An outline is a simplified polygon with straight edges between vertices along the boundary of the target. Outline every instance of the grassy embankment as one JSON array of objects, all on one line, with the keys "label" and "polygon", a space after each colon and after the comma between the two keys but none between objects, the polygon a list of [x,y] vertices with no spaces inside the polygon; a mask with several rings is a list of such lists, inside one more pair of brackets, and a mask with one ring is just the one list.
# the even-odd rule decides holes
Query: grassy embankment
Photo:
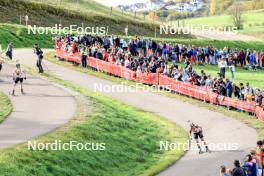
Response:
[{"label": "grassy embankment", "polygon": [[[54,35],[50,34],[45,35],[39,34],[28,34],[28,30],[25,26],[19,25],[4,24],[0,24],[0,36],[1,40],[0,43],[5,48],[7,45],[9,41],[13,41],[15,49],[16,48],[25,48],[32,47],[35,43],[39,43],[42,48],[52,48],[53,45],[51,40]],[[247,48],[261,50],[264,48],[264,43],[262,42],[257,42],[225,41],[221,41],[206,39],[182,39],[180,38],[176,39],[172,39],[156,38],[155,40],[160,41],[158,42],[167,41],[171,43],[179,43],[188,45],[205,46],[211,45],[219,48],[223,48],[224,46],[228,46],[232,48]]]},{"label": "grassy embankment", "polygon": [[[243,29],[238,31],[238,33],[251,35],[256,37],[259,38],[264,39],[264,11],[259,11],[253,12],[255,11],[251,11],[243,13],[242,17],[243,21]],[[204,25],[206,25],[210,27],[215,27],[221,29],[225,27],[229,27],[233,26],[232,18],[231,15],[225,14],[220,15],[212,16],[196,18],[191,18],[184,20],[185,25],[191,25],[195,27],[201,27]],[[177,24],[177,22],[174,23]]]},{"label": "grassy embankment", "polygon": [[[235,74],[235,79],[233,80],[238,86],[240,82],[241,83],[244,83],[249,82],[251,86],[252,86],[255,88],[260,88],[263,90],[264,90],[264,86],[263,82],[264,72],[263,70],[254,71],[246,70],[240,67],[236,67]],[[198,74],[202,70],[204,70],[206,74],[210,74],[213,77],[217,76],[217,73],[219,73],[219,68],[216,66],[208,65],[202,66],[198,65],[194,65],[194,67]],[[226,78],[228,78],[231,80],[232,80],[230,71],[227,68],[226,73]],[[184,64],[180,64],[178,65],[184,66]]]},{"label": "grassy embankment", "polygon": [[12,105],[10,99],[4,94],[0,92],[0,123],[11,113],[12,109]]},{"label": "grassy embankment", "polygon": [[[227,116],[228,117],[233,118],[242,122],[253,128],[257,131],[259,139],[264,139],[264,123],[261,122],[253,116],[249,115],[247,113],[229,110],[226,107],[218,106],[211,104],[205,103],[199,100],[194,99],[192,98],[177,94],[168,92],[159,92],[159,94],[173,98],[175,98],[188,103],[194,104],[202,108],[206,108],[223,114]],[[61,61],[59,61],[53,57],[54,56],[53,52],[50,52],[46,53],[46,59],[54,63],[65,66],[66,67],[84,73],[104,79],[112,81],[118,83],[125,83],[129,85],[135,85],[135,82],[122,79],[123,78],[114,77],[102,72],[98,72],[90,69],[84,69],[80,67],[76,67],[76,65],[71,65],[73,64]],[[240,76],[241,76],[245,74],[249,77],[241,78],[241,81],[247,81],[251,82],[252,85],[258,85],[262,88],[263,88],[262,79],[264,73],[262,72],[258,73],[254,73],[259,75],[257,76],[252,76],[252,72],[244,71],[244,73],[241,69],[242,72]],[[216,72],[216,71],[215,67],[214,67],[209,66],[207,71],[210,72]],[[147,85],[142,85],[141,84],[142,88]],[[252,78],[253,79],[248,79],[248,78]],[[255,77],[257,77],[256,81]],[[139,86],[139,84],[136,85]]]},{"label": "grassy embankment", "polygon": [[[78,150],[74,149],[70,151],[62,150],[57,151],[53,150],[39,150],[35,151],[27,149],[27,144],[22,144],[13,148],[1,150],[0,159],[0,175],[4,176],[9,175],[25,176],[32,175],[62,175],[66,176],[77,175],[111,175],[115,176],[136,175],[153,175],[173,163],[184,154],[184,150],[168,150],[170,151],[159,150],[159,141],[169,141],[175,143],[185,143],[187,139],[187,134],[183,129],[170,122],[159,117],[128,105],[123,104],[108,97],[84,89],[50,75],[44,74],[48,79],[71,89],[83,95],[89,101],[88,105],[82,98],[78,98],[78,108],[74,118],[64,126],[51,133],[40,137],[36,139],[36,143],[44,143],[53,142],[58,139],[63,143],[68,143],[71,141],[76,141],[83,144],[88,143],[105,143],[106,150],[102,151],[94,151]],[[87,114],[86,110],[92,108],[92,112]],[[29,70],[29,73],[34,74],[36,73]]]},{"label": "grassy embankment", "polygon": [[76,1],[64,0],[57,1],[51,0],[42,1],[26,0],[0,0],[0,23],[20,24],[20,16],[23,17],[21,21],[22,24],[25,25],[24,15],[28,15],[29,19],[28,24],[32,26],[35,25],[39,26],[52,27],[56,24],[62,24],[62,26],[67,27],[71,25],[76,25],[80,27],[93,27],[94,29],[97,27],[108,27],[108,31],[107,31],[109,35],[114,34],[124,34],[124,29],[128,26],[130,35],[143,35],[151,37],[154,37],[155,29],[159,25],[151,23],[147,20],[145,20],[140,17],[134,17],[133,15],[125,13],[125,14],[113,8],[112,14],[110,11],[110,7],[103,6],[103,5],[90,0],[80,0]]}]

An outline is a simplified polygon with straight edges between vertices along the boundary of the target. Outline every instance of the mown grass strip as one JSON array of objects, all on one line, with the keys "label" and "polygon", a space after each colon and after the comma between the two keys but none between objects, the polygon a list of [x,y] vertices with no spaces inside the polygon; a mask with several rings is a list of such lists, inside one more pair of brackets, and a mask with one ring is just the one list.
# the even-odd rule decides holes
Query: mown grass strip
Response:
[{"label": "mown grass strip", "polygon": [[[159,150],[159,143],[161,140],[176,143],[185,143],[187,139],[187,134],[183,129],[172,123],[159,117],[136,108],[119,102],[108,97],[97,94],[48,74],[42,75],[56,83],[69,88],[83,95],[90,101],[90,105],[80,102],[75,117],[67,124],[54,132],[36,139],[37,142],[51,142],[55,140],[59,140],[63,143],[71,141],[77,141],[81,143],[86,143],[97,142],[106,144],[106,151],[78,151],[74,150],[70,151],[55,151],[51,150],[39,151],[28,150],[26,144],[20,145],[15,148],[2,150],[0,154],[0,175],[62,175],[66,176],[79,175],[111,175],[115,176],[138,175],[153,175],[173,163],[184,154],[184,150],[175,150],[163,151]],[[85,108],[90,108],[91,105],[93,110],[89,115],[83,113]],[[30,68],[29,73],[34,73]]]},{"label": "mown grass strip", "polygon": [[4,93],[0,92],[0,123],[6,119],[8,115],[12,112],[12,105],[10,100]]},{"label": "mown grass strip", "polygon": [[[218,106],[211,104],[206,103],[186,96],[174,93],[166,92],[159,92],[155,91],[155,93],[158,93],[164,96],[175,98],[184,102],[194,104],[202,108],[206,108],[213,111],[221,113],[227,116],[228,117],[233,118],[237,120],[242,122],[252,128],[256,129],[259,139],[264,139],[264,123],[260,121],[254,116],[248,115],[249,114],[245,112],[241,112],[234,110],[228,110],[228,108],[222,106]],[[136,83],[132,81],[125,80],[117,77],[111,76],[103,72],[100,72],[94,71],[90,69],[84,69],[71,64],[71,63],[60,61],[54,58],[54,52],[50,51],[52,52],[47,52],[45,55],[45,59],[54,63],[65,66],[66,67],[84,73],[104,79],[112,81],[118,83],[125,83],[129,85],[135,85]],[[250,77],[254,79],[256,79],[251,76],[249,76],[253,73],[249,71],[245,71],[240,74],[243,74],[248,73],[248,77]],[[211,72],[215,71],[215,66],[213,70],[210,65],[208,69]],[[255,84],[261,85],[261,81],[260,80]],[[249,79],[248,81],[252,83],[254,83]],[[263,74],[263,72],[261,72],[257,74]],[[141,85],[137,83],[137,86]],[[205,71],[206,73],[206,69],[204,69]],[[146,85],[142,85],[142,87],[144,86]]]}]

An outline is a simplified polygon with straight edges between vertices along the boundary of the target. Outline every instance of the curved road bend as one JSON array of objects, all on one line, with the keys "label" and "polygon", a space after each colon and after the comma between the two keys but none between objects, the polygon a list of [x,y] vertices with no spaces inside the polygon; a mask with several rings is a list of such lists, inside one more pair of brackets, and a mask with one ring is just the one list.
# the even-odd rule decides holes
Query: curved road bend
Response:
[{"label": "curved road bend", "polygon": [[[203,126],[206,140],[210,143],[219,144],[219,143],[226,144],[234,144],[238,146],[237,150],[218,150],[200,155],[195,151],[190,151],[176,163],[159,174],[159,176],[190,176],[194,175],[199,176],[214,176],[219,174],[219,166],[225,164],[229,167],[232,167],[233,159],[241,159],[252,149],[254,149],[257,139],[257,135],[255,130],[240,122],[219,113],[211,111],[205,108],[198,107],[189,103],[186,103],[179,100],[144,91],[138,91],[137,93],[129,92],[120,93],[119,91],[107,92],[103,90],[99,92],[115,99],[161,116],[177,123],[187,130],[188,130],[189,126],[186,120],[190,120]],[[95,91],[93,86],[100,84],[106,86],[118,85],[119,84],[82,73],[45,61],[50,73],[79,86]],[[33,55],[32,50],[23,49],[15,51],[15,56],[20,58],[21,63],[35,68],[36,57]]]},{"label": "curved road bend", "polygon": [[[13,146],[20,143],[25,142],[43,134],[47,133],[61,126],[67,122],[74,115],[76,108],[76,103],[74,98],[69,92],[62,89],[52,84],[45,80],[34,77],[28,74],[28,78],[25,82],[25,95],[21,95],[19,85],[16,92],[17,96],[9,96],[11,100],[13,106],[13,110],[7,119],[0,124],[0,148],[5,148]],[[14,67],[5,64],[0,74],[0,90],[8,95],[11,91],[13,82],[11,77]]]}]

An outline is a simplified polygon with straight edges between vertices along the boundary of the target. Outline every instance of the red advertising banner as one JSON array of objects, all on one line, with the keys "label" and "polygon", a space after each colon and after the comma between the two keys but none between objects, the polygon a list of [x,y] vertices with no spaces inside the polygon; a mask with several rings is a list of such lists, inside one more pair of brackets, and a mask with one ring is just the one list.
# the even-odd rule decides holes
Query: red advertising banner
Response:
[{"label": "red advertising banner", "polygon": [[[124,67],[123,66],[97,59],[92,57],[87,57],[87,65],[100,71],[101,71],[130,80],[150,85],[158,85],[172,91],[188,96],[204,101],[219,105],[231,107],[242,110],[248,112],[255,113],[260,120],[264,122],[264,112],[263,108],[255,106],[255,102],[253,101],[249,102],[240,100],[233,99],[228,97],[222,96],[215,93],[209,88],[197,86],[191,84],[178,81],[161,74],[159,75],[155,73],[136,73],[136,72]],[[81,58],[80,53],[69,53],[61,49],[56,49],[55,54],[58,58],[64,59],[72,62],[81,63]]]}]

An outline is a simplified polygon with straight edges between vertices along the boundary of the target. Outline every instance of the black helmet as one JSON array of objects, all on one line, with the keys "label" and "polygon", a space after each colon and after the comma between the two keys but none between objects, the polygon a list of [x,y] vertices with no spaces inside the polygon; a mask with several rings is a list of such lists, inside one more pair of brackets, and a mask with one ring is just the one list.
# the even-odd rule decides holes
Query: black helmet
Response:
[{"label": "black helmet", "polygon": [[20,68],[21,65],[18,63],[16,64],[16,68]]}]

